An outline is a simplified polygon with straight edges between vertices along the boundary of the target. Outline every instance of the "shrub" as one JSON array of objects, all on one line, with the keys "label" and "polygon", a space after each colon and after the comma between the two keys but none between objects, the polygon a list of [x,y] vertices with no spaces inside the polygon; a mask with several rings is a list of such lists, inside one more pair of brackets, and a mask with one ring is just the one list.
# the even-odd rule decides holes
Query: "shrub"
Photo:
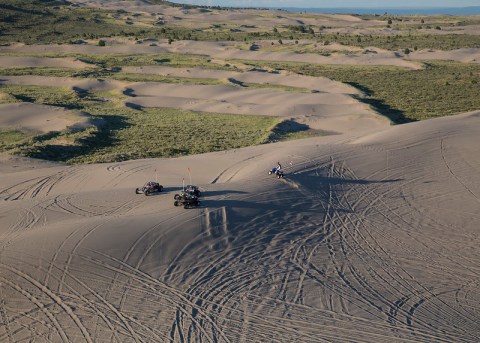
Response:
[{"label": "shrub", "polygon": [[98,42],[98,46],[105,46],[106,44],[107,43],[103,40],[99,40]]}]

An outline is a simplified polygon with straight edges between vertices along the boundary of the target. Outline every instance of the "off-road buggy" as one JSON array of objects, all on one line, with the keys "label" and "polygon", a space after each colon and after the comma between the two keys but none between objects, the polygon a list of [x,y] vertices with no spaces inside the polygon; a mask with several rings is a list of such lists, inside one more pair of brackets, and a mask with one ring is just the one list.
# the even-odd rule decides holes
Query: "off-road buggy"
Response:
[{"label": "off-road buggy", "polygon": [[144,194],[147,196],[156,193],[162,192],[163,188],[164,187],[157,182],[151,181],[147,181],[144,186],[139,188],[136,188],[136,194]]},{"label": "off-road buggy", "polygon": [[180,194],[175,194],[174,199],[177,200],[186,195],[192,195],[198,197],[202,196],[201,195],[201,192],[197,186],[191,185],[186,185]]},{"label": "off-road buggy", "polygon": [[174,196],[175,200],[174,202],[174,206],[182,206],[186,209],[195,207],[200,206],[200,201],[198,197],[192,194],[190,194],[182,193],[181,195],[177,194]]}]

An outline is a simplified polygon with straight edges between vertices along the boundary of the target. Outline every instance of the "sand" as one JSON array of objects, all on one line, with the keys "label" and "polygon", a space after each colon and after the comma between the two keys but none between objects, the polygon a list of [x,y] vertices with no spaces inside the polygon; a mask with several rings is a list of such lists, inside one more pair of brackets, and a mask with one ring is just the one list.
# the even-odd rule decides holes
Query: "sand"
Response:
[{"label": "sand", "polygon": [[354,52],[347,54],[334,54],[327,56],[311,53],[299,53],[287,51],[253,51],[237,49],[232,42],[208,42],[186,41],[176,41],[169,45],[166,41],[160,41],[153,47],[149,41],[142,44],[118,44],[106,47],[94,45],[24,45],[0,46],[0,53],[30,54],[35,53],[61,54],[65,53],[88,54],[137,54],[173,53],[203,55],[218,59],[239,59],[263,61],[296,62],[319,64],[350,65],[384,65],[415,69],[419,69],[423,66],[418,62],[410,60],[399,53],[384,51],[373,53]]},{"label": "sand", "polygon": [[74,111],[66,110],[51,106],[31,103],[15,103],[11,104],[0,104],[0,127],[3,129],[17,130],[15,129],[34,131],[46,133],[52,131],[61,131],[69,127],[78,127],[88,125],[88,117]]},{"label": "sand", "polygon": [[[216,113],[281,116],[334,134],[325,136],[171,159],[148,159],[114,163],[73,166],[15,156],[0,155],[0,342],[360,342],[369,343],[392,342],[477,342],[480,335],[480,248],[480,111],[395,126],[357,99],[363,95],[355,89],[327,79],[255,70],[224,71],[148,66],[123,68],[124,72],[182,77],[230,80],[231,84],[209,86],[183,84],[133,83],[96,79],[53,78],[36,76],[0,77],[3,84],[55,86],[81,91],[113,91],[128,96],[126,103],[132,106],[163,106]],[[473,62],[479,50],[462,50],[445,53],[420,51],[406,57],[379,50],[368,55],[359,51],[343,56],[243,51],[228,43],[161,42],[157,45],[121,43],[107,48],[109,53],[154,53],[159,52],[202,53],[220,60],[242,58],[320,63],[385,64],[418,69],[424,57]],[[39,104],[0,104],[0,126],[47,131],[63,129],[75,114]],[[76,0],[84,5],[124,9],[163,16],[172,21],[177,15],[192,24],[209,16],[240,21],[252,16],[240,11],[203,13],[134,1]],[[0,53],[29,53],[60,52],[105,53],[105,48],[90,45],[32,46],[0,46]],[[173,206],[173,195],[181,190],[182,181],[199,185],[203,193],[200,208],[188,209]],[[295,20],[335,21],[346,27],[365,24],[352,16],[324,16],[320,18],[299,17]],[[135,188],[156,179],[166,188],[156,196],[135,195]],[[52,59],[22,60],[0,58],[4,66],[50,66]],[[249,83],[302,87],[305,93],[243,87]],[[291,22],[280,11],[271,16],[257,18],[259,25]],[[287,177],[278,180],[267,171],[280,161]]]},{"label": "sand", "polygon": [[15,68],[38,67],[61,68],[87,68],[92,65],[73,59],[61,58],[30,57],[12,56],[0,56],[0,68]]},{"label": "sand", "polygon": [[[0,339],[15,341],[35,336],[37,340],[102,342],[107,341],[194,341],[361,342],[476,341],[480,331],[477,318],[479,307],[478,281],[480,201],[479,154],[480,112],[388,128],[358,140],[344,135],[281,143],[175,159],[155,159],[85,166],[66,166],[7,159],[1,161],[0,198],[1,271],[4,325],[0,327]],[[187,210],[173,206],[173,194],[180,189],[183,176],[189,182],[188,167],[192,172],[192,181],[202,187],[204,194],[201,208]],[[134,194],[134,188],[155,177],[167,188],[165,194],[148,197]],[[279,160],[284,166],[287,178],[279,181],[265,172]]]},{"label": "sand", "polygon": [[[2,77],[0,83],[16,85],[50,86],[63,87],[77,91],[113,91],[128,96],[124,101],[126,106],[137,108],[149,108],[162,107],[183,109],[197,112],[231,114],[260,115],[283,117],[287,120],[293,120],[298,123],[305,124],[312,129],[335,133],[361,133],[376,128],[380,129],[389,125],[389,121],[375,112],[371,107],[357,99],[363,95],[357,90],[350,86],[324,78],[315,78],[292,74],[275,74],[258,71],[239,73],[219,71],[212,71],[210,76],[229,76],[230,85],[196,85],[150,82],[144,83],[97,79],[83,79],[36,76],[12,76]],[[172,68],[142,67],[129,69],[125,71],[143,71],[153,73],[192,78],[203,77],[208,71],[194,68],[191,72],[184,69],[173,70]],[[245,84],[267,84],[296,87],[304,92],[292,92],[283,90],[263,89],[241,86]],[[23,116],[29,116],[31,112],[26,112]]]},{"label": "sand", "polygon": [[409,57],[414,60],[447,60],[460,62],[467,63],[480,63],[480,49],[471,48],[467,49],[459,49],[448,51],[428,50],[424,50],[416,52],[412,52]]}]

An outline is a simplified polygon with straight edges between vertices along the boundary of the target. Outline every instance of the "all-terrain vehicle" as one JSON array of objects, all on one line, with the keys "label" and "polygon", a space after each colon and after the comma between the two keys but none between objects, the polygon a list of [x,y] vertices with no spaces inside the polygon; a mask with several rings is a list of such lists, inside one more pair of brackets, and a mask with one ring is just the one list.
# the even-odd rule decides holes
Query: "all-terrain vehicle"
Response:
[{"label": "all-terrain vehicle", "polygon": [[186,185],[180,194],[175,194],[174,199],[177,200],[186,195],[192,195],[196,197],[200,197],[201,196],[201,192],[198,187],[199,186],[190,185]]},{"label": "all-terrain vehicle", "polygon": [[151,181],[147,181],[144,186],[139,188],[136,188],[136,194],[143,194],[147,196],[156,193],[162,192],[163,188],[164,187],[157,182]]},{"label": "all-terrain vehicle", "polygon": [[280,178],[284,178],[284,172],[279,169],[275,167],[270,170],[269,170],[268,174],[270,175],[274,174],[276,177],[280,179]]},{"label": "all-terrain vehicle", "polygon": [[176,194],[175,197],[174,206],[182,206],[186,209],[195,207],[200,206],[200,201],[198,197],[194,195],[182,193],[182,195]]}]

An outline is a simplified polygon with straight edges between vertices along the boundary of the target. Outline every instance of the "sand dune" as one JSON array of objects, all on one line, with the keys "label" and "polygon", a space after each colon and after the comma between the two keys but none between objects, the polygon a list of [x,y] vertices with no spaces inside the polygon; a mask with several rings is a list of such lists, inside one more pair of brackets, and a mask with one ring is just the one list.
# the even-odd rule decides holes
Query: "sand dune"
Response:
[{"label": "sand dune", "polygon": [[215,79],[232,79],[232,83],[236,81],[243,83],[282,85],[307,89],[314,91],[334,93],[360,94],[359,90],[351,86],[322,77],[312,77],[290,73],[270,72],[263,70],[258,70],[242,72],[238,72],[219,70],[213,70],[198,68],[177,68],[161,66],[143,66],[141,67],[123,67],[122,71],[128,73],[159,75],[175,77]]},{"label": "sand dune", "polygon": [[51,77],[31,75],[24,76],[0,76],[0,84],[25,85],[52,87],[62,87],[86,91],[104,91],[120,89],[120,90],[127,86],[129,83],[114,80],[96,79],[69,78],[63,77]]},{"label": "sand dune", "polygon": [[232,46],[232,42],[213,42],[179,41],[169,44],[165,40],[153,47],[149,43],[141,44],[112,45],[107,48],[93,45],[60,45],[56,46],[44,45],[30,45],[28,46],[20,45],[0,47],[0,53],[66,53],[91,54],[104,54],[108,48],[108,53],[113,54],[144,54],[167,53],[197,54],[209,56],[213,58],[228,59],[239,59],[265,61],[298,62],[321,64],[343,64],[366,65],[388,65],[416,69],[422,68],[418,62],[411,61],[393,52],[379,52],[375,54],[351,53],[349,55],[337,54],[333,54],[330,56],[325,56],[309,53],[301,54],[293,52],[283,51],[269,52],[271,51],[250,51],[240,50]]},{"label": "sand dune", "polygon": [[439,51],[427,50],[423,51],[413,52],[409,55],[410,58],[416,60],[449,60],[462,62],[467,63],[480,63],[480,49],[471,48],[469,49],[460,49],[449,51]]},{"label": "sand dune", "polygon": [[[153,159],[111,164],[79,166],[45,165],[10,159],[0,161],[3,176],[0,180],[1,248],[1,271],[4,323],[0,328],[2,341],[28,339],[34,330],[37,339],[55,341],[174,341],[188,341],[365,342],[475,342],[480,332],[477,318],[480,301],[478,291],[478,229],[480,218],[480,152],[478,143],[480,116],[476,113],[393,127],[360,140],[347,135],[324,137],[174,159]],[[174,207],[172,197],[181,185],[182,176],[188,180],[188,167],[193,171],[193,181],[204,188],[203,206],[192,211]],[[133,188],[154,177],[154,169],[168,192],[158,196],[134,195]],[[280,160],[288,175],[284,181],[270,177],[265,171]],[[26,165],[17,171],[4,165]]]},{"label": "sand dune", "polygon": [[388,120],[378,115],[367,105],[361,103],[348,94],[334,93],[296,93],[264,89],[254,89],[223,85],[189,85],[179,84],[175,85],[149,82],[132,84],[126,93],[133,96],[125,101],[128,106],[155,107],[170,107],[202,112],[277,116],[289,118],[301,123],[307,124],[310,128],[343,133],[353,130],[357,132],[369,131],[375,127],[382,128],[389,125]]},{"label": "sand dune", "polygon": [[[149,66],[123,68],[123,72],[193,78],[224,79],[225,85],[201,85],[32,76],[1,76],[0,84],[67,87],[76,91],[113,91],[126,95],[125,105],[136,107],[170,107],[203,112],[277,116],[336,134],[179,158],[134,160],[118,163],[71,165],[0,154],[0,342],[211,342],[333,342],[337,343],[478,342],[480,335],[480,144],[480,110],[455,116],[394,126],[358,99],[363,93],[349,86],[323,78],[251,69],[243,64],[243,72]],[[202,54],[223,65],[230,59],[360,65],[385,65],[419,69],[422,61],[435,59],[478,62],[479,49],[413,52],[406,58],[402,53],[370,48],[323,56],[313,53],[267,51],[268,42],[257,51],[243,51],[230,42],[160,41],[140,43],[112,37],[105,47],[90,45],[25,45],[0,46],[0,53],[154,54],[159,53]],[[132,11],[132,25],[149,25],[145,18],[160,19],[187,27],[209,27],[213,22],[251,23],[269,30],[276,25],[323,25],[338,32],[379,33],[385,26],[385,21],[366,21],[354,16],[287,14],[283,11],[187,9],[140,1],[74,0],[83,6]],[[44,131],[59,130],[87,119],[74,112],[30,103],[0,104],[0,127]],[[50,67],[83,68],[87,65],[73,59],[0,56],[0,67]],[[181,190],[182,182],[198,184],[202,191],[201,206],[192,210],[174,206],[173,195]],[[164,185],[164,192],[154,196],[136,195],[135,188],[153,179]],[[249,84],[299,87],[310,92],[288,92]],[[287,176],[280,180],[267,172],[280,161]]]},{"label": "sand dune", "polygon": [[[112,80],[86,79],[34,76],[14,76],[2,77],[0,83],[9,84],[65,87],[80,91],[96,91],[115,90],[129,96],[124,102],[128,106],[136,108],[147,107],[168,107],[201,112],[231,114],[263,115],[283,117],[308,125],[311,129],[322,130],[337,133],[359,132],[369,131],[375,128],[381,129],[389,125],[389,121],[375,112],[367,105],[352,97],[357,91],[351,87],[325,78],[311,78],[299,75],[273,74],[261,72],[232,73],[235,78],[232,82],[260,83],[265,82],[273,84],[297,87],[312,88],[313,93],[302,93],[228,85],[194,85],[151,82],[145,83],[129,83]],[[201,76],[205,71],[195,69],[191,76]],[[172,69],[152,68],[146,70],[164,72]],[[184,75],[185,70],[177,70],[173,75]],[[211,74],[217,76],[222,72],[216,73]]]},{"label": "sand dune", "polygon": [[0,104],[0,127],[3,129],[23,129],[43,132],[56,131],[61,131],[68,127],[75,126],[82,126],[87,125],[88,118],[79,114],[79,113],[50,106],[31,103],[14,103],[12,104]]},{"label": "sand dune", "polygon": [[74,59],[62,58],[54,58],[32,57],[8,56],[0,56],[0,68],[12,68],[35,67],[74,68],[86,68],[91,66],[86,63]]}]

